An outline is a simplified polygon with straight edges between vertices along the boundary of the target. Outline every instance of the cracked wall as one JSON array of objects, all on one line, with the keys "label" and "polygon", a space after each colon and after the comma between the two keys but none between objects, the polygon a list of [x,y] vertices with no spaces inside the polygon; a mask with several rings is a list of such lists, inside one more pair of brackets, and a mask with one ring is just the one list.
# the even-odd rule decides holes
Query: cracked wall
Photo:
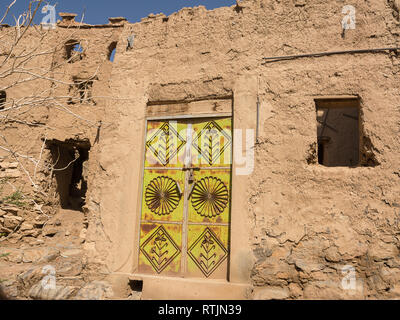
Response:
[{"label": "cracked wall", "polygon": [[[131,154],[142,152],[142,146],[135,143],[137,136],[142,137],[146,101],[174,101],[225,94],[233,90],[235,82],[241,75],[252,75],[258,78],[258,92],[261,102],[260,137],[255,149],[256,166],[253,174],[248,177],[247,211],[240,213],[248,217],[251,231],[248,239],[253,258],[249,280],[254,287],[252,298],[351,298],[396,297],[398,293],[398,233],[395,221],[399,213],[398,200],[399,180],[393,169],[398,167],[399,142],[397,138],[399,114],[398,94],[399,58],[390,54],[343,55],[263,64],[263,57],[349,49],[376,48],[399,44],[399,27],[393,18],[390,7],[383,1],[367,4],[359,0],[355,5],[359,16],[356,29],[347,31],[344,40],[341,35],[342,2],[306,1],[300,6],[291,1],[246,1],[239,12],[232,7],[207,11],[202,7],[184,9],[166,19],[161,15],[149,17],[136,24],[126,26],[122,38],[135,34],[135,48],[120,55],[112,76],[112,89],[123,97],[136,93],[138,100],[115,110],[121,120],[119,142],[106,150],[112,152],[127,142],[131,147],[130,153],[124,154],[117,163],[110,163],[106,170],[116,175],[115,186],[140,179],[140,165]],[[360,145],[373,150],[377,167],[325,168],[307,159],[311,146],[316,145],[315,97],[357,95],[361,97],[361,124],[365,142]],[[129,233],[121,223],[127,218],[130,225],[137,223],[124,212],[133,212],[137,206],[136,200],[122,200],[140,191],[131,182],[120,200],[120,223],[113,226],[114,242],[119,244],[129,238]],[[358,285],[354,290],[343,290],[341,283],[344,276],[341,268],[346,265],[354,266]],[[135,245],[131,242],[128,248],[117,251],[125,257],[135,252]],[[111,212],[116,204],[110,196],[102,202]],[[128,260],[122,270],[130,271],[134,264]],[[256,104],[247,106],[246,112],[256,113]],[[129,171],[118,171],[124,163],[128,164]],[[125,70],[121,75],[119,67]]]},{"label": "cracked wall", "polygon": [[[260,100],[260,135],[255,148],[255,167],[253,173],[245,178],[245,191],[234,185],[231,192],[243,192],[248,200],[240,213],[247,222],[240,271],[240,280],[253,286],[248,298],[263,299],[395,298],[400,296],[399,231],[399,129],[400,115],[399,92],[400,59],[397,52],[336,55],[266,63],[262,58],[303,53],[370,48],[399,47],[400,27],[387,1],[354,1],[358,18],[355,30],[347,30],[343,38],[341,26],[343,1],[295,1],[251,0],[240,2],[240,10],[235,6],[208,11],[203,7],[185,8],[169,16],[152,15],[137,23],[126,23],[114,33],[113,29],[87,28],[77,32],[95,41],[102,50],[85,53],[108,61],[108,45],[118,40],[115,62],[105,61],[92,90],[109,90],[110,95],[119,99],[101,102],[95,107],[102,111],[92,116],[93,106],[79,105],[80,116],[94,120],[85,125],[74,117],[65,115],[60,118],[45,114],[46,125],[57,124],[57,130],[49,131],[48,138],[64,141],[70,138],[91,140],[86,215],[87,225],[82,246],[89,260],[105,274],[118,272],[128,274],[136,273],[138,215],[145,118],[148,103],[177,101],[232,96],[239,120],[256,113],[257,94]],[[360,123],[363,133],[361,149],[366,150],[362,161],[372,161],[373,167],[325,167],[318,164],[316,151],[317,141],[317,125],[315,115],[315,98],[349,96],[360,96]],[[89,77],[94,68],[84,59],[67,66],[65,74],[82,78]],[[249,90],[250,99],[239,104],[237,100],[239,78],[256,78],[255,92]],[[355,268],[356,288],[349,290],[342,289],[343,269],[347,265]],[[18,146],[16,124],[4,129]],[[134,47],[127,51],[127,38],[135,34]],[[35,129],[40,140],[42,129]],[[40,142],[35,148],[36,153],[40,152]]]}]

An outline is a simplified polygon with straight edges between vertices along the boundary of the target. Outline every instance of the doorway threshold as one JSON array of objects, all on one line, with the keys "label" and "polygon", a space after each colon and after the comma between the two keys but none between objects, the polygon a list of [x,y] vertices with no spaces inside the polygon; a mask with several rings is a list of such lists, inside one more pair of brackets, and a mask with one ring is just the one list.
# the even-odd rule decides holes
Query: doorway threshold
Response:
[{"label": "doorway threshold", "polygon": [[143,281],[142,295],[141,299],[144,300],[245,300],[249,299],[251,288],[250,284],[242,283],[234,283],[223,280],[213,280],[189,278],[171,277],[143,274],[129,274],[128,277],[130,281]]}]

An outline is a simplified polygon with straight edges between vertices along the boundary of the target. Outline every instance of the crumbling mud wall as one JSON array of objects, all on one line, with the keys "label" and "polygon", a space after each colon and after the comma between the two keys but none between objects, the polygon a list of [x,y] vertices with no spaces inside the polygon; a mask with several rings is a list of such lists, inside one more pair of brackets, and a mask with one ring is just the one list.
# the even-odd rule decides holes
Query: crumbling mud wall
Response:
[{"label": "crumbling mud wall", "polygon": [[[75,298],[82,299],[97,299],[111,296],[109,285],[100,281],[109,271],[91,259],[89,264],[84,249],[88,223],[101,224],[95,210],[89,210],[98,200],[92,199],[91,192],[95,189],[94,178],[101,170],[98,165],[99,147],[102,126],[109,127],[111,122],[105,122],[104,111],[110,96],[109,83],[112,66],[110,59],[110,45],[117,42],[125,20],[115,19],[108,24],[93,26],[74,21],[74,14],[59,14],[63,18],[54,30],[29,29],[15,52],[19,55],[22,49],[28,60],[12,70],[12,58],[2,69],[3,75],[10,70],[9,74],[1,79],[1,87],[6,87],[6,100],[0,113],[1,120],[0,175],[0,280],[10,298],[59,299]],[[2,41],[1,52],[7,54],[15,35],[14,29],[6,26],[1,29]],[[43,290],[42,279],[54,275],[57,281],[55,290]],[[79,43],[80,48],[70,48],[74,46]],[[17,108],[12,108],[18,103],[22,106]]]},{"label": "crumbling mud wall", "polygon": [[[241,213],[248,222],[243,228],[246,239],[242,244],[243,257],[240,267],[240,281],[252,286],[247,299],[333,299],[398,298],[400,294],[399,233],[400,150],[399,131],[400,115],[399,92],[400,57],[397,50],[267,60],[263,58],[320,52],[399,47],[400,28],[393,1],[353,1],[357,17],[355,29],[342,30],[344,1],[296,0],[247,0],[238,5],[208,11],[203,7],[185,8],[167,17],[161,14],[148,16],[138,23],[119,22],[121,26],[77,29],[77,33],[93,42],[88,58],[77,61],[60,70],[60,78],[88,79],[102,60],[93,89],[97,86],[100,96],[110,95],[113,99],[94,99],[97,105],[71,104],[88,123],[72,115],[46,112],[46,126],[58,129],[32,128],[32,154],[40,154],[44,132],[51,143],[68,142],[90,145],[87,167],[87,190],[82,219],[83,231],[77,230],[76,248],[85,258],[85,278],[67,295],[72,297],[97,271],[103,274],[131,274],[136,272],[137,246],[137,222],[140,193],[145,118],[147,103],[178,102],[228,96],[233,96],[234,115],[256,114],[259,99],[259,136],[254,147],[255,166],[251,174],[245,177],[247,203]],[[316,103],[318,99],[356,99],[359,104],[358,120],[360,157],[357,165],[329,167],[319,163],[318,119]],[[235,100],[239,85],[243,91],[243,79],[249,79],[249,103],[244,105]],[[13,138],[11,145],[22,145],[19,126],[14,124],[1,130]],[[117,42],[117,53],[113,63],[107,61],[106,49],[113,41]],[[18,171],[17,182],[24,177],[21,167],[5,169]],[[232,184],[232,197],[236,196],[240,187]],[[134,35],[133,47],[128,48],[127,38]],[[109,295],[103,282],[103,297]],[[57,29],[57,34],[72,29]],[[232,239],[241,236],[232,232]],[[48,209],[58,207],[53,202]]]},{"label": "crumbling mud wall", "polygon": [[[125,200],[131,195],[139,192],[136,182],[140,179],[140,164],[135,160],[142,147],[137,141],[143,130],[146,102],[171,101],[227,95],[232,92],[238,79],[244,75],[256,76],[260,103],[260,135],[255,148],[255,169],[248,178],[247,211],[241,213],[247,216],[251,231],[248,241],[252,254],[249,280],[254,287],[251,297],[259,299],[278,298],[392,298],[398,296],[398,239],[399,143],[398,139],[399,103],[399,53],[348,54],[297,59],[267,63],[263,58],[307,53],[389,47],[399,47],[399,26],[387,1],[355,2],[357,20],[356,29],[342,30],[344,1],[247,1],[238,6],[207,11],[202,7],[184,9],[168,17],[162,15],[150,16],[139,23],[125,26],[122,38],[135,34],[135,48],[120,54],[112,74],[112,89],[122,96],[137,96],[136,101],[109,110],[120,116],[119,139],[112,138],[105,149],[114,154],[125,145],[130,146],[120,159],[103,168],[117,177],[108,190],[117,188],[121,191],[119,201],[120,215],[112,215],[116,205],[113,196],[103,197],[103,205],[117,223],[106,227],[114,243],[127,243],[125,248],[115,249],[115,268],[121,268],[119,257],[132,255],[134,244],[127,237],[129,228],[137,222],[131,218],[137,206],[134,200]],[[363,159],[356,167],[327,167],[317,163],[317,123],[315,98],[336,97],[358,97],[360,102],[360,152]],[[347,290],[343,289],[342,282],[352,269],[342,269],[346,264],[355,269],[356,285]],[[256,104],[248,104],[245,113],[256,113]],[[371,166],[366,157],[375,159]],[[127,260],[126,271],[132,268]],[[315,160],[307,161],[312,153]],[[118,188],[126,184],[130,187]]]}]

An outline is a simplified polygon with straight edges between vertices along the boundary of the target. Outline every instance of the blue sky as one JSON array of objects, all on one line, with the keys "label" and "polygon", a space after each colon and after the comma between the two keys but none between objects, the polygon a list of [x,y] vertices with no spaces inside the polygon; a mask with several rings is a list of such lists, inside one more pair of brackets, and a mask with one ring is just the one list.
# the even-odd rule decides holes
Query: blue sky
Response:
[{"label": "blue sky", "polygon": [[[151,13],[157,14],[161,12],[168,15],[184,7],[191,7],[200,5],[204,5],[208,9],[212,9],[224,6],[230,6],[235,4],[235,0],[146,0],[142,1],[136,0],[48,0],[47,2],[52,5],[56,4],[57,19],[60,19],[57,12],[73,12],[78,14],[77,21],[84,10],[85,14],[84,22],[91,24],[103,24],[108,23],[108,17],[115,17],[122,16],[127,18],[131,22],[136,22]],[[6,20],[2,23],[15,24],[12,15],[18,16],[28,7],[29,0],[17,0],[17,1]],[[13,0],[0,0],[0,16],[2,17],[7,6]],[[39,23],[44,15],[39,11],[34,23]]]}]

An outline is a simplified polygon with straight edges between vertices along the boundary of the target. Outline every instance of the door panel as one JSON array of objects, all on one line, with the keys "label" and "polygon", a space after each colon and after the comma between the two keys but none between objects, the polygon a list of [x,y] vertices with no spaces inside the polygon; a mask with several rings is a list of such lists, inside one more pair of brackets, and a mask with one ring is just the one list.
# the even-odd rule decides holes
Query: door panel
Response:
[{"label": "door panel", "polygon": [[179,170],[145,170],[143,182],[142,211],[142,220],[149,221],[153,220],[160,221],[167,221],[182,222],[183,220],[184,202],[182,198],[184,191],[185,182],[184,179],[184,172]]},{"label": "door panel", "polygon": [[215,119],[199,120],[193,121],[192,155],[192,162],[193,166],[206,167],[230,166],[231,162],[231,152],[232,138],[231,134],[232,123],[231,118],[223,118],[221,119]]},{"label": "door panel", "polygon": [[188,251],[187,266],[188,264],[187,273],[188,277],[204,277],[214,279],[226,279],[227,275],[227,271],[229,232],[228,226],[213,226],[189,225],[188,230]]},{"label": "door panel", "polygon": [[186,122],[180,121],[149,121],[147,127],[146,144],[145,167],[179,168],[183,167],[183,163],[185,154],[185,148],[187,140],[187,126]]},{"label": "door panel", "polygon": [[229,223],[230,201],[230,170],[224,169],[216,169],[212,170],[206,169],[194,171],[194,182],[191,188],[189,208],[189,223],[193,222],[220,223]]},{"label": "door panel", "polygon": [[170,275],[177,276],[181,273],[182,241],[182,225],[174,224],[142,223],[141,226],[140,242],[139,271],[146,273],[162,273],[165,275]]},{"label": "door panel", "polygon": [[143,179],[140,231],[139,272],[186,277],[226,279],[228,271],[231,179],[232,129],[232,118],[210,118],[168,121],[148,121],[145,148],[145,165]]}]

